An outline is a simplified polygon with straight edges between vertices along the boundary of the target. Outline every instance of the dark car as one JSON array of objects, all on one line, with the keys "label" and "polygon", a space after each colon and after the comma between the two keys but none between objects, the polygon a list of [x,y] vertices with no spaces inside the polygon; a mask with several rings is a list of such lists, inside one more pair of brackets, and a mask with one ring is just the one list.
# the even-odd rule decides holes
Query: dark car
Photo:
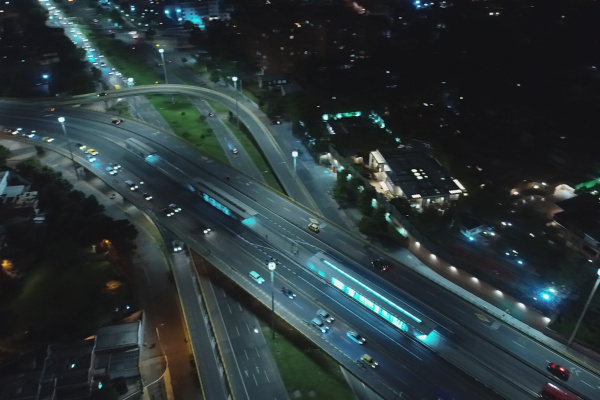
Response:
[{"label": "dark car", "polygon": [[106,92],[102,92],[97,95],[99,97],[105,96],[108,94]]},{"label": "dark car", "polygon": [[209,118],[210,117],[214,117],[214,113],[210,112],[212,113],[208,113]]},{"label": "dark car", "polygon": [[122,122],[123,124],[123,119],[115,118],[113,118],[111,122],[113,123],[111,124],[120,125]]},{"label": "dark car", "polygon": [[371,262],[373,268],[379,271],[386,271],[390,269],[390,263],[384,259],[382,258],[377,258]]},{"label": "dark car", "polygon": [[289,289],[285,287],[282,287],[281,292],[286,296],[291,299],[294,299],[296,296],[296,294],[294,293]]},{"label": "dark car", "polygon": [[555,363],[549,363],[547,367],[548,371],[552,373],[552,374],[565,381],[567,381],[569,378],[571,374],[566,368],[559,365]]}]

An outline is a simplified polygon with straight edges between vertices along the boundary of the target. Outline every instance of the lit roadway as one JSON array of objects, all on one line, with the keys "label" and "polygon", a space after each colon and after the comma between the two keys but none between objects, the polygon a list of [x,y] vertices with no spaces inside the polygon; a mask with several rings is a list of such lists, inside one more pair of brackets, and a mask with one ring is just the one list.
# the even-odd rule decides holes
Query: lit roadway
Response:
[{"label": "lit roadway", "polygon": [[[304,186],[296,178],[293,168],[293,159],[291,154],[284,154],[274,141],[270,132],[263,122],[251,111],[247,107],[245,102],[238,102],[240,118],[250,131],[272,166],[277,169],[277,175],[285,191],[290,198],[313,210],[318,210],[318,207]],[[235,111],[235,99],[210,89],[185,85],[149,85],[110,91],[107,95],[100,98],[95,95],[83,95],[65,99],[57,99],[53,101],[46,99],[42,99],[27,101],[29,103],[35,102],[40,104],[68,106],[73,106],[95,102],[99,100],[112,100],[127,96],[145,95],[155,93],[167,94],[174,93],[191,96],[200,97],[217,101]],[[61,111],[65,117],[70,113]],[[75,115],[80,114],[76,111]]]},{"label": "lit roadway", "polygon": [[[557,362],[575,372],[569,382],[560,384],[590,400],[600,398],[598,378],[487,314],[484,321],[476,317],[480,311],[398,264],[385,281],[366,267],[374,256],[363,248],[363,242],[326,221],[319,236],[311,233],[305,228],[313,214],[240,174],[200,156],[174,137],[164,135],[144,125],[128,121],[119,127],[112,126],[106,116],[79,109],[59,110],[67,119],[67,130],[74,141],[83,143],[100,151],[99,161],[92,166],[102,175],[105,162],[120,162],[127,171],[146,181],[151,193],[170,193],[170,198],[159,199],[153,204],[139,200],[140,206],[198,250],[211,249],[209,261],[222,269],[265,303],[269,303],[267,284],[259,287],[247,279],[247,273],[253,269],[268,278],[265,259],[270,254],[282,261],[276,272],[276,286],[291,286],[299,297],[292,301],[277,293],[276,308],[280,314],[316,341],[319,345],[386,398],[392,398],[397,390],[428,399],[493,399],[499,397],[462,373],[461,368],[510,399],[534,398],[546,381],[557,381],[544,370],[549,361]],[[366,279],[383,294],[409,310],[414,308],[435,322],[437,334],[425,345],[403,336],[306,271],[302,266],[321,249],[334,256]],[[122,147],[121,140],[138,134],[146,137],[162,158],[171,162],[190,176],[216,186],[258,211],[257,221],[250,229],[221,214],[177,183],[156,172],[154,167],[138,159]],[[65,147],[65,141],[58,139],[62,133],[54,115],[6,104],[0,110],[3,126],[37,130],[38,138],[47,135],[58,138],[53,144]],[[326,335],[301,323],[314,317],[316,308],[323,306],[338,318]],[[374,357],[381,366],[375,370],[360,370],[351,362],[365,352]],[[181,214],[167,220],[158,210],[173,200],[185,209]],[[366,347],[350,343],[344,334],[350,327],[359,330],[368,340]],[[215,233],[207,237],[198,234],[199,218],[214,225]],[[125,189],[125,184],[117,178],[107,178],[110,183],[114,179],[117,189]],[[223,174],[231,175],[231,181],[224,181]],[[292,248],[298,251],[298,256],[290,256]],[[439,357],[458,365],[459,370]],[[388,281],[392,279],[399,289]]]}]

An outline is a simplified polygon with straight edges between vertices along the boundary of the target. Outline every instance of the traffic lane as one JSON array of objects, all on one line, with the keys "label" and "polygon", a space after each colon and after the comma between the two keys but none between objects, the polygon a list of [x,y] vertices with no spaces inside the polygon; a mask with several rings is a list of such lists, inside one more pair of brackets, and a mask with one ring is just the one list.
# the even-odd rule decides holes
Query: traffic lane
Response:
[{"label": "traffic lane", "polygon": [[434,283],[408,268],[393,268],[382,275],[389,279],[402,290],[409,290],[414,287],[421,287],[421,291],[414,294],[418,301],[426,302],[435,309],[443,309],[446,315],[456,321],[463,321],[462,327],[477,333],[479,337],[486,338],[490,343],[500,347],[512,354],[520,360],[543,372],[550,378],[552,375],[545,371],[548,363],[555,362],[567,368],[573,373],[573,377],[566,386],[571,390],[592,398],[600,397],[597,387],[594,387],[595,376],[588,371],[578,366],[536,341],[532,340],[516,329],[476,307],[472,304],[444,290],[440,290]]},{"label": "traffic lane", "polygon": [[229,297],[222,288],[214,287],[219,307],[222,320],[227,328],[229,340],[232,348],[236,355],[235,361],[240,371],[240,378],[244,380],[246,388],[249,394],[248,398],[250,399],[257,395],[257,388],[261,385],[267,386],[268,375],[261,370],[255,358],[260,358],[259,346],[254,343],[254,330],[256,326],[250,326],[244,319],[243,310],[239,303],[225,301]]},{"label": "traffic lane", "polygon": [[177,188],[178,190],[179,186],[177,184],[174,188],[174,189]]},{"label": "traffic lane", "polygon": [[[410,371],[404,371],[405,381],[413,383],[418,382],[426,376],[426,381],[422,382],[422,387],[443,388],[450,388],[455,392],[461,394],[462,398],[468,398],[474,393],[479,393],[477,398],[489,398],[488,390],[458,369],[444,362],[440,363],[438,355],[428,349],[416,340],[410,339],[399,332],[370,313],[364,313],[363,309],[350,299],[328,286],[323,286],[323,292],[329,292],[325,295],[317,293],[307,293],[312,298],[317,296],[317,301],[325,297],[329,300],[325,308],[338,319],[331,324],[332,328],[327,334],[329,340],[335,343],[355,360],[366,352],[380,363],[381,367],[396,370],[405,366],[410,366]],[[367,344],[360,346],[346,337],[347,330],[356,330],[367,339]],[[422,395],[432,396],[434,392],[423,392]],[[295,279],[296,287],[303,279]],[[492,377],[497,376],[493,370],[488,375]],[[393,379],[399,379],[397,374]],[[343,320],[343,325],[339,324]]]},{"label": "traffic lane", "polygon": [[[441,317],[448,323],[456,325],[456,322],[450,320],[444,316],[437,312],[435,313],[438,314],[438,318]],[[431,300],[436,298],[437,297],[435,293],[429,290],[429,294],[431,294],[432,299],[427,299],[429,304]],[[449,303],[446,301],[442,302],[438,302],[442,307],[438,309],[443,309]],[[413,306],[417,309],[422,308],[422,306],[419,306],[419,300],[417,300]],[[441,291],[436,287],[432,287],[432,290],[434,290],[438,292],[443,292],[445,291]],[[430,312],[429,314],[429,318],[435,319]],[[510,347],[506,349],[514,353],[514,349],[510,349]],[[521,341],[523,337],[523,335],[519,334]],[[282,229],[281,226],[278,226],[277,229],[280,230]],[[486,355],[487,353],[488,352],[484,352],[480,354]],[[391,291],[395,291],[393,287],[390,288]],[[479,332],[485,334],[490,334],[487,332]],[[538,354],[540,353],[539,352],[544,350],[538,349]],[[440,326],[444,326],[444,324],[440,322]],[[433,311],[431,307],[427,307],[432,311]],[[518,333],[513,330],[513,334],[514,333],[518,334]],[[430,281],[429,283],[430,287],[432,284]],[[545,349],[545,352],[548,352],[548,349]],[[456,327],[452,328],[450,329],[456,329],[454,328]],[[290,234],[289,232],[288,230],[288,234]],[[506,338],[502,338],[500,339],[504,339]],[[543,368],[540,369],[543,370]]]},{"label": "traffic lane", "polygon": [[[276,310],[284,307],[290,311],[299,315],[305,319],[309,320],[315,317],[318,305],[312,305],[312,313],[311,310],[311,303],[301,309],[309,308],[301,314],[292,304],[296,305],[305,298],[316,299],[330,299],[341,295],[328,286],[323,285],[321,281],[316,282],[317,287],[313,286],[316,291],[311,291],[306,289],[297,291],[298,297],[294,300],[290,300],[276,292],[277,301],[276,306]],[[340,320],[342,313],[338,312],[336,316],[339,319],[330,325],[330,330],[321,336],[325,339],[341,348],[351,349],[346,351],[351,359],[357,359],[363,354],[364,348],[358,346],[347,346],[346,332],[351,329]],[[391,347],[387,345],[377,348],[376,341],[372,340],[369,346],[370,349],[369,354],[379,360],[384,360],[388,358],[385,354]],[[416,364],[423,359],[415,355],[413,351],[402,352],[412,355],[417,359],[407,360],[403,359],[392,363],[395,369],[399,365]],[[431,381],[431,377],[427,370],[421,371],[415,368],[414,373],[407,381],[414,382],[420,379],[424,376],[430,376],[427,380],[430,387]],[[423,347],[403,337],[410,346],[414,346],[414,351],[426,352]],[[464,387],[468,387],[474,381],[470,378],[466,378],[466,382],[462,382],[459,386]],[[255,270],[267,277],[268,282],[268,275],[265,269],[254,267]],[[445,370],[440,372],[440,376],[447,377],[452,375],[451,371]],[[282,276],[284,268],[277,267],[277,276]],[[358,311],[358,306],[354,303],[350,302],[349,307]],[[297,276],[294,281],[297,288],[302,278]],[[331,304],[323,306],[321,303],[321,306],[331,312]],[[331,290],[333,292],[327,294],[319,293],[319,290],[327,291]],[[376,321],[371,321],[367,326],[377,326]],[[450,384],[452,382],[441,382],[440,387]],[[461,379],[454,378],[450,380],[455,383]],[[478,390],[487,393],[486,389],[479,387]],[[350,301],[342,296],[342,301]],[[371,337],[379,337],[374,332]],[[397,331],[393,333],[399,337],[400,335]],[[259,289],[268,291],[267,287]],[[425,356],[431,357],[431,352]],[[424,380],[423,387],[427,386]],[[269,297],[267,292],[264,296]],[[236,269],[242,268],[238,265]],[[339,345],[344,343],[346,346]],[[249,273],[250,267],[247,268]],[[266,281],[264,285],[268,285]],[[463,375],[459,371],[459,375]],[[398,380],[397,376],[394,379]],[[289,279],[287,283],[289,286]]]},{"label": "traffic lane", "polygon": [[220,373],[219,363],[214,352],[211,340],[200,304],[200,299],[195,287],[195,280],[190,279],[190,275],[189,266],[182,263],[174,263],[173,268],[173,273],[177,283],[181,303],[185,310],[186,321],[191,340],[191,344],[195,356],[194,359],[196,363],[200,380],[203,382],[202,388],[205,399],[223,399],[227,398],[227,391]]},{"label": "traffic lane", "polygon": [[[237,358],[251,398],[259,398],[264,397],[280,398],[287,397],[285,387],[280,383],[282,382],[266,341],[256,317],[250,313],[237,301],[223,292],[223,296],[218,295],[219,302],[224,321],[228,329],[230,339],[234,350],[238,356]],[[271,396],[265,394],[270,392]]]},{"label": "traffic lane", "polygon": [[[217,248],[213,248],[212,256],[214,256],[218,259],[226,260],[230,257],[230,261],[226,263],[233,267],[248,284],[253,288],[252,292],[258,291],[263,292],[261,296],[265,302],[269,303],[270,293],[270,289],[268,281],[268,275],[266,271],[261,273],[267,280],[263,285],[258,285],[254,283],[247,277],[247,273],[252,268],[258,271],[263,271],[256,265],[253,267],[247,266],[253,264],[251,261],[244,261],[241,256],[243,254],[247,252],[245,251],[239,252],[232,256],[230,249],[233,247],[224,243]],[[254,256],[254,265],[255,263],[263,264],[261,257],[263,253],[259,252]],[[284,308],[278,298],[275,308],[280,311],[285,309]],[[314,316],[314,308],[312,312],[309,309],[307,317]],[[231,239],[225,235],[221,235],[220,239]]]}]

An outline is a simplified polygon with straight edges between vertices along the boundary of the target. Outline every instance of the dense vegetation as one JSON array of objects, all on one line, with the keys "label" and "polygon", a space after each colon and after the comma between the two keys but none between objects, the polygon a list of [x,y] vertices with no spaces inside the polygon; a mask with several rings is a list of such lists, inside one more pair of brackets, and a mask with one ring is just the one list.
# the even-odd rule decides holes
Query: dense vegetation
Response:
[{"label": "dense vegetation", "polygon": [[46,215],[45,223],[34,223],[30,214],[25,218],[13,218],[8,222],[3,246],[0,252],[4,267],[0,273],[0,345],[4,351],[14,351],[35,348],[49,342],[69,341],[90,335],[101,325],[113,319],[122,317],[125,306],[132,305],[131,283],[128,278],[129,258],[135,247],[133,242],[137,235],[135,228],[126,220],[114,220],[103,214],[104,209],[95,198],[74,190],[71,184],[62,178],[60,174],[42,165],[35,158],[21,163],[18,167],[18,173],[31,184],[31,190],[38,192],[40,215]]}]

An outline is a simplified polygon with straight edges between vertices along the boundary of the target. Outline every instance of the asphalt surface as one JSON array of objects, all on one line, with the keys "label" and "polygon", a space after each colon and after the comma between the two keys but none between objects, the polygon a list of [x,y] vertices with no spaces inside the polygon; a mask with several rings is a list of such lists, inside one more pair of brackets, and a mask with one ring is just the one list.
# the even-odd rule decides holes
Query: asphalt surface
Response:
[{"label": "asphalt surface", "polygon": [[[516,360],[527,367],[541,369],[538,365],[543,365],[549,361],[556,361],[572,370],[577,379],[574,383],[573,377],[567,387],[583,395],[588,390],[583,385],[589,386],[595,396],[590,398],[597,398],[593,385],[598,386],[597,378],[590,375],[585,371],[569,365],[567,360],[561,360],[559,355],[548,353],[546,348],[535,348],[535,342],[524,340],[525,336],[517,332],[513,332],[516,336],[512,335],[508,326],[484,313],[478,312],[475,307],[473,313],[477,321],[473,322],[461,317],[460,313],[470,314],[471,310],[464,307],[468,304],[451,303],[439,299],[445,297],[440,295],[440,290],[433,287],[432,291],[426,290],[415,294],[415,285],[411,282],[405,289],[407,293],[411,292],[412,297],[406,294],[414,303],[415,308],[425,308],[430,316],[435,315],[436,321],[447,330],[443,332],[448,338],[452,337],[452,347],[440,339],[437,351],[441,353],[441,348],[446,352],[446,356],[450,355],[457,358],[463,357],[469,353],[465,348],[461,348],[462,341],[467,344],[473,355],[470,359],[461,360],[464,369],[468,370],[467,363],[474,363],[473,368],[488,368],[490,372],[494,372],[493,364],[501,364],[497,368],[507,379],[521,387],[530,394],[534,394],[538,389],[533,389],[524,382],[519,382],[519,378],[523,380],[528,380],[534,376],[527,377],[522,374],[523,369],[511,368],[507,371],[506,365],[511,365]],[[295,258],[300,258],[298,254],[314,252],[315,249],[329,248],[331,252],[340,251],[336,256],[347,266],[354,264],[354,268],[358,268],[357,273],[362,273],[361,268],[373,255],[363,252],[362,259],[353,257],[347,253],[353,253],[342,248],[357,249],[361,242],[352,243],[343,231],[336,232],[336,227],[332,224],[330,230],[325,223],[321,228],[328,228],[324,232],[330,233],[331,239],[313,243],[301,234],[294,232],[293,227],[301,227],[306,224],[306,220],[293,219],[284,212],[285,219],[281,219],[279,215],[269,214],[270,209],[276,208],[280,213],[282,209],[299,213],[306,210],[292,208],[293,204],[284,202],[278,205],[278,200],[270,197],[268,192],[261,193],[260,186],[253,186],[252,193],[247,190],[244,194],[251,198],[244,201],[252,202],[256,195],[260,196],[262,201],[263,197],[274,204],[261,209],[261,216],[268,216],[266,220],[260,219],[261,225],[257,224],[253,231],[262,237],[274,247],[280,251],[293,242],[302,244],[295,247],[291,244],[288,252],[296,254]],[[439,323],[449,316],[455,321],[468,321],[459,328],[466,328],[462,332],[455,328],[451,329],[453,321],[449,320]],[[389,273],[389,276],[399,286],[404,280],[404,270],[398,278]],[[238,183],[248,185],[243,176],[237,176]],[[282,241],[279,235],[282,228],[287,230]],[[507,328],[509,331],[501,331],[495,338],[493,331],[499,332],[502,327]],[[242,197],[237,187],[238,192],[234,193],[234,197]],[[277,150],[282,154],[282,149],[275,149],[273,155],[277,155]],[[367,274],[364,279],[372,279],[376,278]],[[431,299],[427,299],[423,292],[430,294]],[[443,314],[436,315],[437,310],[443,310]],[[416,285],[421,289],[421,284],[426,282],[417,282]],[[257,127],[260,127],[260,121],[256,117]],[[477,337],[482,340],[480,344],[475,341]],[[453,314],[451,308],[457,309],[457,313]],[[488,329],[480,329],[479,323]],[[493,352],[495,346],[501,352]],[[379,285],[385,286],[385,282],[378,282]],[[256,203],[256,208],[260,210],[260,204]],[[486,358],[482,356],[484,352],[488,353]],[[511,338],[514,346],[508,342]],[[311,218],[305,213],[304,218]],[[506,386],[502,383],[495,386]],[[102,147],[102,143],[96,147]],[[424,307],[425,303],[430,307]],[[523,348],[514,347],[515,345]]]},{"label": "asphalt surface", "polygon": [[[269,232],[281,232],[281,228],[285,226],[286,244],[291,247],[289,239],[294,239],[296,243],[307,243],[308,248],[314,252],[314,248],[327,248],[348,267],[357,264],[366,265],[373,256],[364,250],[362,243],[331,225],[323,224],[321,234],[316,238],[305,229],[308,218],[313,215],[284,199],[279,198],[259,185],[251,182],[244,176],[232,176],[231,185],[237,190],[236,197],[245,197],[240,191],[242,189],[254,198],[259,198],[262,203],[270,205],[268,209],[257,203],[251,205],[261,212],[260,229],[265,229]],[[422,297],[422,301],[429,304],[430,308],[425,308],[429,317],[433,319],[442,327],[447,326],[446,331],[440,327],[440,331],[449,337],[442,337],[448,341],[452,341],[452,345],[445,343],[450,349],[454,352],[453,356],[462,357],[470,353],[471,357],[488,367],[493,366],[498,363],[500,355],[493,351],[494,347],[503,346],[502,352],[515,353],[515,347],[514,340],[506,336],[512,331],[508,327],[499,334],[499,344],[493,344],[481,337],[486,337],[495,330],[490,328],[494,323],[484,326],[473,319],[473,315],[465,314],[457,310],[465,310],[466,304],[446,295],[431,284],[429,288],[419,286],[418,293],[414,293],[414,286],[411,294],[417,298]],[[510,371],[515,371],[515,379],[527,380],[522,384],[527,386],[532,394],[536,392],[548,378],[544,371],[546,359],[559,362],[563,365],[569,365],[566,360],[562,361],[545,349],[536,349],[529,339],[521,337],[515,332],[517,343],[523,343],[523,348],[516,349],[518,354],[511,357],[501,365],[511,365]],[[127,168],[135,173],[152,167],[145,164],[139,165],[139,161],[113,143],[107,143],[99,136],[108,134],[113,137],[114,142],[123,136],[120,127],[114,127],[114,131],[107,130],[108,124],[103,121],[93,122],[87,121],[80,126],[75,123],[75,118],[73,115],[73,124],[78,126],[72,128],[76,140],[86,140],[90,145],[98,147],[102,153],[116,159],[122,158],[122,165],[128,164]],[[356,313],[367,319],[371,316],[363,316],[364,312],[351,303],[345,308],[350,311],[339,310],[340,314],[351,312],[349,318]],[[393,359],[387,360],[395,355],[374,353],[382,366],[389,362],[390,367],[395,364]],[[334,298],[340,303],[348,300],[343,298],[337,299],[341,294],[333,292],[330,288],[326,288],[322,299]],[[579,379],[571,381],[567,387],[571,387],[582,381],[593,382],[594,378],[588,378],[584,370],[580,375]],[[377,319],[366,324],[357,322],[358,329],[364,332],[372,326],[378,326]],[[191,196],[179,187],[167,191],[178,198],[180,197]],[[186,154],[179,152],[178,156],[172,160],[185,169],[195,167],[182,164],[181,159]],[[429,384],[435,381],[431,372],[419,371],[419,376],[427,376]],[[414,365],[414,371],[418,370],[417,366],[423,364],[414,360],[411,362],[400,361],[400,365]],[[285,245],[280,242],[275,242],[273,247],[285,251]],[[447,320],[446,315],[452,315],[455,320],[463,323],[458,325]],[[363,333],[370,339],[369,343],[373,342],[372,337],[379,337],[383,335],[375,333],[371,334]],[[213,184],[219,185],[223,189],[230,188],[226,183],[217,181]],[[210,160],[204,160],[203,167],[208,169],[212,167]],[[161,191],[165,192],[168,182],[160,182]],[[286,217],[285,220],[270,210],[275,209]],[[220,167],[213,176],[207,178],[212,179],[222,173]],[[423,346],[417,345],[413,352],[423,351]],[[431,365],[440,364],[436,356],[431,361]],[[145,171],[148,178],[155,179],[151,171]],[[531,352],[536,359],[531,358],[525,348],[531,348]],[[452,372],[445,371],[440,376],[452,376]],[[341,249],[344,254],[335,254],[335,248]],[[435,315],[436,310],[443,310],[444,315]],[[388,343],[384,348],[394,348],[397,346]],[[435,350],[439,352],[444,349],[441,344]],[[388,377],[390,382],[395,382],[397,377]],[[447,386],[445,382],[441,385],[452,388],[451,381]],[[386,281],[376,283],[385,287]],[[465,342],[469,344],[468,348],[461,347]],[[357,269],[357,273],[364,273],[364,269]],[[417,309],[424,306],[415,302]],[[38,131],[44,128],[44,124],[40,124]],[[496,371],[487,371],[492,375],[496,375]],[[303,273],[305,270],[296,270],[295,273]],[[495,326],[502,327],[502,323],[498,322]],[[370,280],[378,278],[367,275]],[[431,352],[425,351],[428,356],[432,357]],[[191,170],[199,175],[203,172]],[[273,236],[268,236],[274,241],[277,239]],[[171,152],[164,150],[165,156]],[[451,304],[456,304],[454,312]],[[474,362],[470,358],[465,363]],[[380,330],[388,327],[376,327]],[[426,371],[431,371],[430,364]],[[426,295],[429,291],[434,295]],[[478,342],[473,340],[479,336]],[[483,365],[477,365],[480,370]],[[504,368],[502,374],[507,374]],[[409,382],[416,382],[412,378]],[[452,381],[459,382],[458,378]],[[460,387],[469,387],[467,384]],[[346,257],[352,258],[350,262]],[[427,281],[422,283],[427,286]],[[330,309],[336,305],[330,305]],[[527,354],[524,358],[521,354]],[[537,367],[536,371],[531,367]],[[197,203],[192,201],[191,205]],[[92,132],[96,134],[87,134]],[[247,199],[243,201],[251,201]]]}]

